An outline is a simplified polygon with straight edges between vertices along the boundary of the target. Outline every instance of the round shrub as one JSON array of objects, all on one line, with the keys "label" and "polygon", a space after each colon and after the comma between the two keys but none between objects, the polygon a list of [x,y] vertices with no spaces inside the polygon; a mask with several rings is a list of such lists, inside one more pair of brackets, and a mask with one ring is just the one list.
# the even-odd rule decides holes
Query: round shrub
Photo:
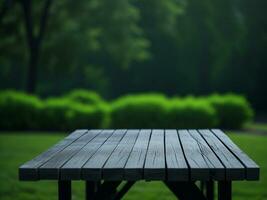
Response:
[{"label": "round shrub", "polygon": [[0,93],[0,129],[3,130],[27,130],[38,129],[39,127],[38,126],[40,118],[40,111],[42,107],[42,102],[35,96],[30,95],[15,91],[5,91]]},{"label": "round shrub", "polygon": [[71,101],[69,99],[59,98],[55,98],[53,99],[49,99],[45,102],[43,107],[42,114],[43,119],[41,123],[44,130],[58,130],[63,131],[70,130],[86,128],[85,129],[95,128],[99,128],[103,127],[104,120],[106,116],[107,112],[104,106],[89,106]]},{"label": "round shrub", "polygon": [[40,121],[41,127],[43,130],[47,130],[52,131],[59,130],[63,131],[66,130],[70,121],[68,116],[70,111],[71,102],[65,99],[61,98],[58,99],[54,98],[53,99],[49,99],[44,102],[44,105],[42,111],[42,120]]},{"label": "round shrub", "polygon": [[169,128],[175,128],[184,129],[189,128],[187,129],[194,128],[212,128],[216,126],[217,124],[217,118],[216,113],[213,107],[206,101],[199,100],[195,99],[175,99],[170,102],[168,109],[167,120],[168,123],[166,127]]},{"label": "round shrub", "polygon": [[94,129],[106,127],[107,120],[108,116],[107,107],[103,105],[91,106],[86,106],[79,104],[75,104],[71,106],[71,111],[67,114],[70,114],[68,116],[70,121],[69,125],[69,129],[73,130],[76,129]]},{"label": "round shrub", "polygon": [[96,92],[92,91],[79,89],[80,90],[74,90],[66,95],[64,96],[72,101],[74,101],[80,103],[89,105],[93,105],[101,103],[105,102],[104,101]]},{"label": "round shrub", "polygon": [[164,128],[165,124],[167,107],[167,101],[164,96],[155,94],[151,94],[149,95],[131,95],[123,97],[119,99],[112,104],[111,111],[111,122],[110,126],[113,128]]},{"label": "round shrub", "polygon": [[215,109],[218,116],[219,121],[219,125],[220,127],[229,129],[236,128],[241,128],[244,123],[252,119],[253,117],[253,111],[249,103],[243,96],[230,94],[228,95],[213,95],[210,97],[208,99],[210,103],[214,108]]}]

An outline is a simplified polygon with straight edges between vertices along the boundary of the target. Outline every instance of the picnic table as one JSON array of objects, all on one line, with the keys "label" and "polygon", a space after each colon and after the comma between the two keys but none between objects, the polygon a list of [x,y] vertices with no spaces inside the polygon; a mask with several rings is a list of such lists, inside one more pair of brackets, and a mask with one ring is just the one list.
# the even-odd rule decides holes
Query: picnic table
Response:
[{"label": "picnic table", "polygon": [[[251,159],[219,129],[192,130],[158,129],[149,130],[145,129],[137,130],[130,129],[126,130],[122,129],[113,130],[106,129],[102,130],[77,130],[72,133],[49,149],[33,159],[20,166],[19,171],[19,179],[25,181],[50,180],[54,180],[58,181],[58,198],[61,200],[71,200],[71,180],[84,180],[86,184],[85,191],[87,200],[92,199],[121,199],[136,181],[142,180],[151,181],[163,181],[167,187],[171,190],[178,199],[183,200],[213,200],[215,195],[215,183],[218,183],[218,200],[231,200],[231,185],[232,181],[243,180],[259,180],[259,166]],[[201,186],[197,183],[201,182]]]}]

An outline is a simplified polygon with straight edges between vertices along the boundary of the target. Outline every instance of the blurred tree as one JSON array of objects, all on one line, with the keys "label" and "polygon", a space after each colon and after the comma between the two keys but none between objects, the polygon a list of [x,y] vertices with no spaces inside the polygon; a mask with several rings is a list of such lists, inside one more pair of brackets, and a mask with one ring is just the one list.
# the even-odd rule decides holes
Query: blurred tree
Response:
[{"label": "blurred tree", "polygon": [[[48,15],[49,17],[49,10],[52,2],[51,0],[47,0],[43,2],[43,6],[40,13],[41,17],[40,16],[40,21],[38,24],[34,24],[34,19],[37,18],[33,16],[33,5],[32,5],[34,1],[30,0],[20,0],[19,2],[21,5],[23,9],[25,25],[26,35],[28,44],[29,52],[28,70],[27,87],[27,92],[31,93],[35,93],[36,87],[37,77],[39,56],[42,45],[42,41],[44,36]],[[35,30],[38,29],[38,31]]]},{"label": "blurred tree", "polygon": [[4,1],[0,3],[2,3],[0,6],[1,6],[0,9],[0,25],[2,24],[2,20],[9,8],[10,9],[12,5],[12,2],[14,1],[10,0],[1,0]]},{"label": "blurred tree", "polygon": [[181,86],[176,88],[177,82],[182,82],[180,78],[182,66],[178,66],[177,61],[178,61],[177,54],[177,47],[174,41],[176,37],[178,28],[177,23],[177,17],[182,14],[183,8],[180,2],[175,0],[135,0],[134,3],[139,9],[141,18],[140,25],[144,31],[145,37],[149,40],[150,44],[149,50],[151,55],[148,60],[141,63],[134,63],[133,67],[129,69],[128,80],[128,87],[121,82],[120,85],[124,85],[119,94],[124,93],[130,90],[134,92],[137,91],[161,91],[170,94],[183,91],[184,85],[179,85]]},{"label": "blurred tree", "polygon": [[[53,7],[50,0],[41,1],[25,0],[0,0],[0,63],[1,67],[0,78],[1,82],[0,88],[13,88],[20,89],[24,88],[25,76],[28,91],[35,91],[42,95],[61,94],[73,88],[84,88],[96,90],[107,97],[115,97],[130,92],[158,91],[171,95],[204,94],[211,92],[225,92],[229,91],[242,93],[248,96],[255,107],[261,110],[266,110],[265,104],[267,95],[266,84],[267,62],[265,54],[267,46],[266,0],[223,0],[116,0],[112,1],[106,0],[53,1]],[[51,18],[46,25],[48,13]]]}]

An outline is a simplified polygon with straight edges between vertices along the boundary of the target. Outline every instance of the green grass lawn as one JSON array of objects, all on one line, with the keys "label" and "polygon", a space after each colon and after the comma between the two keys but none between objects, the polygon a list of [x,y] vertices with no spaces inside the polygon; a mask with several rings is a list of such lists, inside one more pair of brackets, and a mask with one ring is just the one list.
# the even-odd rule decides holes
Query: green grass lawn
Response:
[{"label": "green grass lawn", "polygon": [[[56,182],[47,181],[33,182],[18,182],[18,169],[19,165],[40,153],[64,137],[62,134],[32,134],[14,133],[10,134],[6,133],[0,133],[0,199],[3,200],[22,200],[35,199],[33,200],[57,199],[57,186]],[[261,168],[261,180],[258,182],[250,182],[246,181],[238,182],[234,182],[233,189],[234,200],[263,200],[267,199],[267,136],[253,135],[248,135],[232,134],[231,132],[230,136],[235,142],[259,164]],[[129,200],[138,199],[175,199],[169,190],[160,182],[137,182],[124,198]],[[73,183],[73,199],[84,199],[84,183],[79,181]]]}]

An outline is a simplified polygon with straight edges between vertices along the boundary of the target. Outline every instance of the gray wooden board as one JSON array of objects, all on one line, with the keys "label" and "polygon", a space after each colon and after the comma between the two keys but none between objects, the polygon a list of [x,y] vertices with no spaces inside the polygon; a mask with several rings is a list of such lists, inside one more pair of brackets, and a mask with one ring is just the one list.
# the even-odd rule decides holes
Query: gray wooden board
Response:
[{"label": "gray wooden board", "polygon": [[81,179],[81,168],[98,149],[112,134],[115,130],[103,130],[103,131],[88,143],[75,155],[66,163],[61,167],[60,171],[61,179],[64,180],[77,180]]},{"label": "gray wooden board", "polygon": [[20,180],[56,179],[71,180],[82,179],[95,181],[104,180],[167,180],[171,181],[204,180],[241,180],[245,179],[250,180],[259,180],[259,166],[252,160],[220,130],[216,129],[208,130],[173,130],[164,130],[158,129],[152,130],[133,130],[119,129],[117,130],[77,130],[40,155],[20,166],[19,171],[19,176]]},{"label": "gray wooden board", "polygon": [[101,170],[104,165],[111,154],[123,137],[125,135],[126,131],[125,129],[120,129],[122,130],[117,129],[114,133],[97,151],[85,164],[82,168],[82,179],[88,180],[92,180],[96,181],[97,180],[101,180],[102,176],[102,172]]},{"label": "gray wooden board", "polygon": [[190,168],[190,179],[193,180],[209,180],[210,178],[210,167],[206,162],[202,154],[203,153],[199,147],[197,142],[196,141],[190,134],[187,130],[179,130],[178,133],[185,156]]},{"label": "gray wooden board", "polygon": [[152,130],[152,134],[150,140],[146,158],[144,169],[144,178],[147,180],[165,180],[166,176],[165,171],[165,159],[164,140],[164,130]]},{"label": "gray wooden board", "polygon": [[241,180],[245,178],[245,169],[244,167],[239,161],[225,146],[211,131],[207,130],[199,130],[200,133],[202,137],[206,140],[210,147],[217,156],[221,161],[225,167],[226,171],[226,180]]},{"label": "gray wooden board", "polygon": [[189,133],[191,136],[196,142],[199,147],[201,154],[202,155],[210,170],[210,177],[211,179],[220,180],[225,180],[225,168],[222,164],[221,162],[216,155],[212,150],[207,143],[201,136],[197,130],[189,130]]},{"label": "gray wooden board", "polygon": [[189,169],[186,162],[181,145],[179,140],[178,135],[176,130],[165,130],[165,151],[166,157],[167,175],[167,179],[170,181],[188,181],[189,179]]},{"label": "gray wooden board", "polygon": [[143,170],[146,156],[149,142],[151,133],[151,130],[148,130],[142,129],[139,134],[135,144],[130,154],[127,162],[124,168],[124,179],[129,180],[139,180],[143,178]]},{"label": "gray wooden board", "polygon": [[56,154],[61,151],[69,145],[78,139],[88,131],[86,130],[76,130],[65,138],[50,148],[46,151],[42,153],[33,159],[20,166],[19,171],[19,179],[22,180],[37,180],[39,179],[38,172],[38,167],[39,167],[45,163],[50,159]]},{"label": "gray wooden board", "polygon": [[68,160],[78,152],[89,142],[101,132],[101,130],[91,130],[82,136],[77,140],[61,151],[56,154],[48,161],[38,169],[39,175],[41,179],[59,179],[60,175],[59,173],[60,171],[60,167],[64,165]]},{"label": "gray wooden board", "polygon": [[259,178],[259,166],[250,158],[235,144],[232,141],[229,137],[220,130],[218,129],[213,129],[212,131],[219,140],[236,156],[246,168],[246,179],[249,180],[258,180]]},{"label": "gray wooden board", "polygon": [[128,130],[123,138],[112,153],[102,169],[102,178],[105,180],[122,180],[123,178],[124,167],[128,159],[134,145],[139,132],[139,130]]}]

